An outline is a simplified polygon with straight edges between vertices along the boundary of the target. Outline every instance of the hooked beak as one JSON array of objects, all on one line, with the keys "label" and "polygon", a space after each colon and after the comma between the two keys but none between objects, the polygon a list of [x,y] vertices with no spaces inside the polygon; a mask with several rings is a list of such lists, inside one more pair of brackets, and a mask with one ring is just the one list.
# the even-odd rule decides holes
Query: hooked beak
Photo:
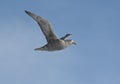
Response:
[{"label": "hooked beak", "polygon": [[77,43],[73,41],[72,44],[77,45]]}]

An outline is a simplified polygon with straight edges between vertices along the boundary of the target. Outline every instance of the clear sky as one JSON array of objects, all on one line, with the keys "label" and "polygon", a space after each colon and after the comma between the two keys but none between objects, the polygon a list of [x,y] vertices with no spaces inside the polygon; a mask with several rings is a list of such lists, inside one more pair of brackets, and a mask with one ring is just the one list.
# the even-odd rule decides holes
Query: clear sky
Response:
[{"label": "clear sky", "polygon": [[[120,84],[120,0],[0,0],[0,84]],[[28,10],[41,16],[42,16],[50,21],[54,30],[59,37],[63,36],[67,33],[71,33],[72,35],[70,38],[76,41],[77,45],[73,45],[64,50],[55,52],[37,52],[33,49],[42,46],[46,43],[44,36],[35,21],[24,12],[24,10]]]}]

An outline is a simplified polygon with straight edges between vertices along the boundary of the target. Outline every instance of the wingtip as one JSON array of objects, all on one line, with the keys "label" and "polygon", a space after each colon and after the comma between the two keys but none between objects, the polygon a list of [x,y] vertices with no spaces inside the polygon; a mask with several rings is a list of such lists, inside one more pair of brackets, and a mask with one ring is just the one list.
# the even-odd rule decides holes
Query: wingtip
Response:
[{"label": "wingtip", "polygon": [[26,13],[29,13],[27,12],[29,11],[25,10]]},{"label": "wingtip", "polygon": [[67,36],[71,36],[73,34],[66,34]]}]

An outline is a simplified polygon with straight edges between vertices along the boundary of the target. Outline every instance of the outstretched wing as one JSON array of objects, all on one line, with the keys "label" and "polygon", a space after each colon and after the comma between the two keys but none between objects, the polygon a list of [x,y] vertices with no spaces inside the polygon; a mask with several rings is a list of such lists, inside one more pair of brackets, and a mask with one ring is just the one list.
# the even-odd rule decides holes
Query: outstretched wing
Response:
[{"label": "outstretched wing", "polygon": [[73,34],[66,34],[66,35],[60,38],[60,39],[64,40],[68,37],[72,35]]},{"label": "outstretched wing", "polygon": [[53,31],[49,22],[45,19],[35,14],[25,10],[26,13],[30,16],[37,22],[41,29],[46,38],[47,42],[49,42],[49,41],[54,39],[58,39],[54,32]]}]

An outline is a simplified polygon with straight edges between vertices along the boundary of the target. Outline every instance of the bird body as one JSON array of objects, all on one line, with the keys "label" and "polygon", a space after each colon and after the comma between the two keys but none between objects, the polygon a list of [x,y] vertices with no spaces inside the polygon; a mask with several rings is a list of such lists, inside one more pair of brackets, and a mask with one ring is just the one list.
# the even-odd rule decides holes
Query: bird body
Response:
[{"label": "bird body", "polygon": [[58,38],[55,33],[54,33],[50,24],[48,20],[44,19],[44,18],[39,16],[35,14],[25,10],[26,13],[30,16],[37,22],[41,29],[43,33],[44,34],[47,41],[47,44],[42,47],[34,49],[36,50],[45,51],[52,51],[61,50],[67,47],[72,44],[77,44],[72,40],[66,40],[67,37],[71,35],[72,34],[66,34],[64,37]]}]

